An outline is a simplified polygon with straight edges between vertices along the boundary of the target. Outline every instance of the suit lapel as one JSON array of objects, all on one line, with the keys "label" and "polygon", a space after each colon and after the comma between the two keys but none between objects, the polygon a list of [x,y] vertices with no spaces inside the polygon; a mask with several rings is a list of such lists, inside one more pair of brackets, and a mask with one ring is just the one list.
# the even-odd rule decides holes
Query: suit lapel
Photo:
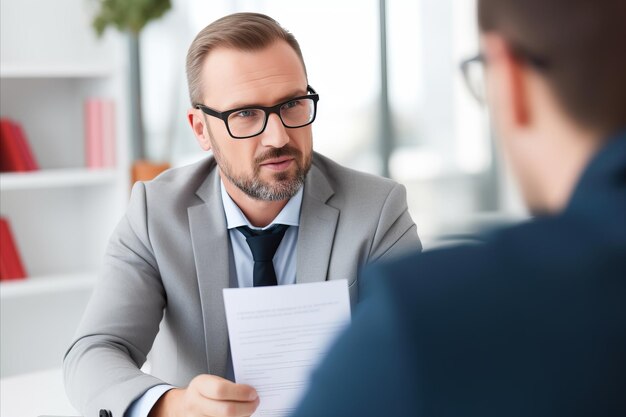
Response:
[{"label": "suit lapel", "polygon": [[301,210],[297,247],[297,270],[296,283],[318,282],[326,280],[339,212],[337,209],[326,204],[328,200],[335,192],[322,172],[317,166],[313,165],[306,180]]},{"label": "suit lapel", "polygon": [[229,265],[229,247],[230,243],[224,215],[220,192],[219,178],[217,166],[209,174],[196,193],[205,203],[188,208],[189,222],[202,310],[209,373],[221,376],[225,376],[228,347],[227,329],[222,289],[229,287],[230,270]]},{"label": "suit lapel", "polygon": [[[188,207],[189,223],[203,317],[208,369],[209,373],[220,376],[225,376],[228,351],[228,337],[222,289],[229,287],[230,269],[230,242],[221,199],[218,169],[215,165],[195,194],[205,203]],[[322,171],[314,165],[309,173],[305,184],[297,243],[297,283],[317,282],[326,280],[339,213],[337,209],[325,204],[334,192]]]}]

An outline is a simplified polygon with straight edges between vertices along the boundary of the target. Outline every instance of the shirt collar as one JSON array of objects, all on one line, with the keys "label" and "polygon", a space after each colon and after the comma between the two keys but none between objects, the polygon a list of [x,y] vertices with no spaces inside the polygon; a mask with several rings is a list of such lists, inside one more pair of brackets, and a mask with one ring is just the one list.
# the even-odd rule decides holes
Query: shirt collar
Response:
[{"label": "shirt collar", "polygon": [[225,189],[223,182],[220,178],[220,186],[222,201],[227,223],[227,229],[233,229],[242,226],[247,226],[254,229],[266,229],[275,224],[282,224],[292,226],[299,226],[300,211],[303,195],[303,185],[298,191],[288,202],[271,223],[263,228],[253,227],[241,210],[232,199]]}]

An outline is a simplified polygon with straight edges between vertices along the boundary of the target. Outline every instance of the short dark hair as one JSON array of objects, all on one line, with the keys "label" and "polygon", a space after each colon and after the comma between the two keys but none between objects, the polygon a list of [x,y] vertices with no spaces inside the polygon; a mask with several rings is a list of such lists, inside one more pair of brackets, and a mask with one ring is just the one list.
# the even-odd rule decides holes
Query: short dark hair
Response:
[{"label": "short dark hair", "polygon": [[231,48],[243,51],[254,51],[262,49],[277,41],[284,41],[295,51],[303,65],[306,76],[306,68],[299,44],[294,35],[285,29],[277,22],[269,16],[258,13],[241,12],[225,16],[211,23],[199,32],[189,47],[186,63],[186,70],[190,99],[193,106],[202,100],[202,93],[201,76],[203,63],[210,52],[215,49],[221,47]]},{"label": "short dark hair", "polygon": [[626,126],[626,0],[478,0],[478,18],[481,32],[499,32],[509,43],[513,51],[518,51],[522,59],[530,57],[528,63],[541,62],[546,64],[540,68],[548,83],[566,113],[581,125],[604,134],[610,134]]}]

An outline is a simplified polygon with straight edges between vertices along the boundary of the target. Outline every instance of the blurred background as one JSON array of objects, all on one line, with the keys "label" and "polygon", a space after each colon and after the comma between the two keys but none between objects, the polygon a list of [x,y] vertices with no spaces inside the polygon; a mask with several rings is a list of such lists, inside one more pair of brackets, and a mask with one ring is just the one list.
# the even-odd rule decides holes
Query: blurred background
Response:
[{"label": "blurred background", "polygon": [[[237,11],[258,11],[272,16],[299,39],[307,66],[310,82],[320,95],[318,116],[313,126],[314,149],[349,167],[390,177],[407,186],[409,208],[426,249],[467,240],[478,230],[513,221],[527,216],[503,163],[497,155],[487,113],[466,91],[459,69],[459,61],[479,51],[475,16],[475,0],[320,0],[313,2],[278,0],[170,0],[170,7],[139,30],[134,44],[127,32],[110,27],[98,38],[91,21],[103,9],[99,0],[1,0],[0,72],[2,132],[3,138],[18,136],[28,149],[23,165],[15,161],[11,150],[3,146],[3,171],[0,175],[1,215],[8,227],[1,244],[15,246],[23,273],[5,275],[0,284],[2,416],[75,413],[66,403],[60,380],[60,363],[90,294],[109,235],[124,212],[131,184],[131,168],[139,157],[155,164],[186,165],[204,157],[185,119],[189,104],[185,73],[185,56],[189,45],[199,30],[218,17]],[[142,129],[144,152],[138,154],[136,129]],[[137,99],[143,111],[141,124],[137,115]],[[47,399],[33,402],[33,392]]]}]

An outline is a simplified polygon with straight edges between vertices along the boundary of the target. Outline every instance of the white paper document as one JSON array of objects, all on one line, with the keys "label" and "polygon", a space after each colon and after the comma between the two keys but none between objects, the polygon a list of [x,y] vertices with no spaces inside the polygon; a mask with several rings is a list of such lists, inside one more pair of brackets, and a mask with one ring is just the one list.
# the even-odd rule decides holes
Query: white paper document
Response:
[{"label": "white paper document", "polygon": [[224,289],[224,298],[235,377],[237,382],[250,385],[256,389],[260,398],[260,404],[253,417],[280,417],[290,415],[307,387],[309,376],[337,336],[350,323],[350,307],[347,280],[338,280],[315,283],[249,288]]}]

